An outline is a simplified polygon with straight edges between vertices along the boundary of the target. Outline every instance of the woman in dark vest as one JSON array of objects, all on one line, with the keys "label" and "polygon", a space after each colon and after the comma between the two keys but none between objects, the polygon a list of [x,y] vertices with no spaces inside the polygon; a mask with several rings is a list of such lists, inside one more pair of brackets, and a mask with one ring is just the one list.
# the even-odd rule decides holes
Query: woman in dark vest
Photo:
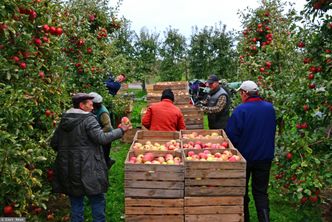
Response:
[{"label": "woman in dark vest", "polygon": [[219,82],[219,78],[215,75],[212,75],[208,77],[207,83],[211,91],[209,93],[206,100],[201,105],[197,105],[200,109],[204,111],[208,115],[208,119],[209,129],[224,129],[226,126],[229,117],[229,113],[230,101],[229,94],[220,86]]}]

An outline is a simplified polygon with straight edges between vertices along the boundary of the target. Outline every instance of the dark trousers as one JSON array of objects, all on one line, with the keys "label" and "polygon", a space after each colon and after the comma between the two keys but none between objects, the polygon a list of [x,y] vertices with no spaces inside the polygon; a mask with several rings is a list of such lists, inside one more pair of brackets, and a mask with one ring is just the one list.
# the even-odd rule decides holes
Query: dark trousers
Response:
[{"label": "dark trousers", "polygon": [[258,214],[262,211],[269,211],[269,200],[267,190],[268,192],[268,187],[271,165],[272,161],[254,161],[252,162],[247,162],[246,177],[246,192],[244,198],[244,212],[245,222],[250,222],[249,208],[249,204],[250,200],[248,193],[249,180],[252,178],[251,185],[252,193],[255,203],[256,210]]},{"label": "dark trousers", "polygon": [[111,147],[111,143],[106,145],[105,145],[101,148],[103,148],[104,157],[108,168],[109,170],[111,167],[115,162],[112,158],[111,160],[110,153]]}]

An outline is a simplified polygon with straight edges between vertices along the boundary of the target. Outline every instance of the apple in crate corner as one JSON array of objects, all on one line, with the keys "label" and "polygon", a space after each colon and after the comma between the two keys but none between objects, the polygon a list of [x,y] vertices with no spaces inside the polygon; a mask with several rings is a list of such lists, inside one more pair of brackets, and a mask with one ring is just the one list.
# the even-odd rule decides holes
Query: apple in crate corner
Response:
[{"label": "apple in crate corner", "polygon": [[231,162],[235,162],[240,160],[240,156],[234,155],[230,157],[229,157],[228,161]]}]

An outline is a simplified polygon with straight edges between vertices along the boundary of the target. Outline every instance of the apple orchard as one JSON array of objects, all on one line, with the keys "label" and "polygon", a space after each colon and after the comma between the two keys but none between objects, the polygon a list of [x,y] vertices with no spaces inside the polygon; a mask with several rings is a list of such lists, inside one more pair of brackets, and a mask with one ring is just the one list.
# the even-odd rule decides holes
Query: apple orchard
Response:
[{"label": "apple orchard", "polygon": [[[49,148],[49,140],[62,112],[70,106],[71,94],[80,91],[96,91],[104,87],[103,82],[107,77],[106,71],[111,67],[116,71],[127,64],[125,60],[114,55],[116,48],[112,43],[123,22],[115,16],[113,9],[108,8],[107,1],[77,1],[62,2],[58,0],[2,0],[0,15],[0,105],[0,167],[1,171],[0,196],[0,204],[1,216],[25,216],[31,221],[43,218],[49,220],[69,220],[68,215],[61,211],[54,212],[48,205],[53,200],[61,197],[52,194],[50,184],[53,178],[52,163],[56,154]],[[324,200],[324,192],[332,187],[332,175],[330,170],[332,155],[331,135],[332,127],[332,18],[329,13],[332,6],[331,0],[308,0],[300,17],[292,9],[286,10],[284,5],[280,0],[263,1],[257,9],[249,9],[241,13],[241,21],[244,29],[238,37],[237,56],[234,60],[238,60],[238,81],[250,79],[259,83],[263,97],[275,105],[278,125],[276,140],[276,152],[271,189],[278,189],[284,197],[302,207],[318,204]],[[179,149],[178,141],[170,141],[169,145],[163,145],[165,149]],[[157,161],[148,156],[135,157],[132,161]],[[213,153],[216,158],[231,158],[230,153]],[[173,163],[181,160],[165,156],[163,161]],[[159,150],[162,144],[137,144],[138,150],[140,146],[157,146]],[[200,158],[199,154],[190,153],[187,157]],[[198,144],[200,146],[216,146],[216,144]],[[197,144],[183,144],[189,147]],[[227,144],[218,144],[222,146],[227,147]]]}]

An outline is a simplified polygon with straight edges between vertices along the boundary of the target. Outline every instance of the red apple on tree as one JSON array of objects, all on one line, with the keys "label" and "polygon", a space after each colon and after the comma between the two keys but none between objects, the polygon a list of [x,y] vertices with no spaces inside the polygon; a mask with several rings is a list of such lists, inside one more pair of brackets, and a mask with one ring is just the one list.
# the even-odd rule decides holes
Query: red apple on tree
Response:
[{"label": "red apple on tree", "polygon": [[286,158],[289,160],[291,160],[293,156],[292,153],[289,152],[286,154]]},{"label": "red apple on tree", "polygon": [[312,80],[313,78],[314,80],[314,75],[315,74],[311,73],[308,75],[308,79]]},{"label": "red apple on tree", "polygon": [[47,109],[45,112],[46,117],[48,117],[52,115],[52,112],[51,111]]},{"label": "red apple on tree", "polygon": [[13,207],[9,205],[8,205],[3,208],[3,212],[5,216],[11,216],[12,215],[14,211],[13,212]]}]

